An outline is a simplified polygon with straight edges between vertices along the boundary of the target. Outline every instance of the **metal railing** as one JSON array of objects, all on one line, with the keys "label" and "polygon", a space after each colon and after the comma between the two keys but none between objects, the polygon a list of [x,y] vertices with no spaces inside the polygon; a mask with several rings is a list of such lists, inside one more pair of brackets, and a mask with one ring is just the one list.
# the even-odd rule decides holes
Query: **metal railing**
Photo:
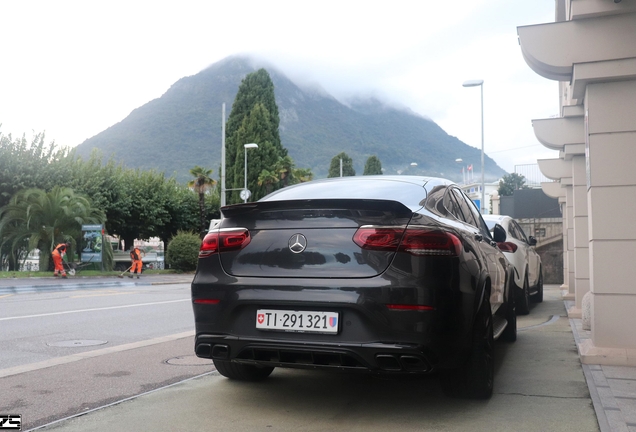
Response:
[{"label": "metal railing", "polygon": [[522,165],[515,165],[515,173],[523,175],[526,181],[525,185],[532,188],[540,188],[542,182],[552,182],[553,180],[548,178],[542,174],[539,168],[538,164],[524,164]]}]

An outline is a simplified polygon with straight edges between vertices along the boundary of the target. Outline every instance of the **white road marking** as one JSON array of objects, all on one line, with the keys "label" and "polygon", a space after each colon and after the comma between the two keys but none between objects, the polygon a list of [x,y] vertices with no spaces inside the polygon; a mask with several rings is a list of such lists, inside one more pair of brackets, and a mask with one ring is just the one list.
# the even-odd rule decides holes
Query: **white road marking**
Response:
[{"label": "white road marking", "polygon": [[96,350],[88,351],[71,355],[53,358],[39,362],[17,366],[0,370],[0,378],[51,367],[74,362],[89,358],[91,358],[113,353],[130,350],[175,340],[194,336],[195,332],[193,330],[184,332],[131,343],[114,346]]},{"label": "white road marking", "polygon": [[102,296],[121,295],[125,295],[136,294],[139,292],[131,292],[129,291],[125,292],[121,292],[112,291],[108,292],[104,292],[92,294],[69,296],[69,298],[80,298],[97,297]]},{"label": "white road marking", "polygon": [[126,305],[108,307],[66,311],[48,313],[44,314],[40,314],[20,316],[0,318],[0,321],[6,321],[11,320],[32,318],[41,317],[61,315],[77,313],[98,311],[119,309],[135,307],[150,306],[155,305],[175,303],[180,302],[191,301],[190,297],[185,299],[173,300],[167,301],[146,303],[142,303]]}]

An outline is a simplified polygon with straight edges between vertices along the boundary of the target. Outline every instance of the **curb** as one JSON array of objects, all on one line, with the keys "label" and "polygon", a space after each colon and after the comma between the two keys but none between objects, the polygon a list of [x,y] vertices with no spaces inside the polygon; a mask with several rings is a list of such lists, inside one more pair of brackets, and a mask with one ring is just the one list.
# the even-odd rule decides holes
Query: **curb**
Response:
[{"label": "curb", "polygon": [[0,295],[37,292],[46,291],[75,290],[85,288],[114,287],[147,286],[181,284],[188,284],[193,281],[190,279],[181,279],[157,281],[142,280],[130,281],[111,278],[96,281],[90,281],[86,280],[78,281],[68,281],[68,283],[56,283],[48,284],[26,285],[0,286]]},{"label": "curb", "polygon": [[75,290],[83,288],[90,288],[110,286],[135,286],[135,282],[127,282],[109,281],[107,282],[99,282],[65,283],[46,285],[28,285],[18,286],[0,287],[0,294],[12,294],[46,291]]}]

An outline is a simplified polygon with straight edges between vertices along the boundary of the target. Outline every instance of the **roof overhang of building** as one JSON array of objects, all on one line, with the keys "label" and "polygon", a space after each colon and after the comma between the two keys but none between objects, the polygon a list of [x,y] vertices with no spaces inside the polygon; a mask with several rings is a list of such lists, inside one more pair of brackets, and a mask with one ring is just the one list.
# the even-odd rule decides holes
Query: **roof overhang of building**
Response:
[{"label": "roof overhang of building", "polygon": [[584,117],[560,117],[562,118],[538,119],[532,120],[533,129],[537,140],[546,147],[553,150],[563,150],[564,146],[572,144],[584,144],[585,140],[584,133]]},{"label": "roof overhang of building", "polygon": [[542,182],[541,187],[544,193],[550,197],[555,198],[565,197],[566,195],[565,189],[562,188],[560,182]]},{"label": "roof overhang of building", "polygon": [[545,24],[517,27],[523,57],[531,68],[538,74],[546,78],[559,81],[572,81],[575,64],[591,63],[636,58],[636,43],[631,42],[636,40],[636,13],[621,13],[623,14],[596,17],[592,19],[585,19]]},{"label": "roof overhang of building", "polygon": [[539,159],[537,160],[539,168],[543,175],[551,179],[556,180],[561,180],[562,178],[571,177],[572,175],[572,163],[560,158],[554,159]]}]

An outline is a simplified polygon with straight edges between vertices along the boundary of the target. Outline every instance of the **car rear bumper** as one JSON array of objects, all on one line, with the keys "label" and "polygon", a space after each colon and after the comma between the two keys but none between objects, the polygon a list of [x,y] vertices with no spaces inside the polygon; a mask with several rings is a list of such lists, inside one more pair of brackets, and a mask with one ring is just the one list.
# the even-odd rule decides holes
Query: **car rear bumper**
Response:
[{"label": "car rear bumper", "polygon": [[285,342],[263,339],[245,339],[227,335],[200,334],[196,336],[195,349],[196,355],[203,358],[209,358],[262,366],[310,369],[326,369],[355,372],[400,373],[430,373],[438,367],[440,361],[435,354],[421,345],[381,343],[359,344],[322,343],[316,344],[290,340]]}]

